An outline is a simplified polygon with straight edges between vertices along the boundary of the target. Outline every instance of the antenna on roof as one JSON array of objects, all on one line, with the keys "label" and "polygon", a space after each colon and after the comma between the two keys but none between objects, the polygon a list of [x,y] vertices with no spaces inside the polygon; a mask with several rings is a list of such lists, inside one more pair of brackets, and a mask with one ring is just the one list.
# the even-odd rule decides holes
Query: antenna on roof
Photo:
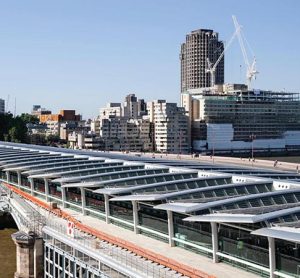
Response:
[{"label": "antenna on roof", "polygon": [[16,117],[16,104],[17,106],[16,102],[16,98],[15,96],[14,109],[14,117]]},{"label": "antenna on roof", "polygon": [[9,105],[10,95],[8,94],[6,102],[6,110],[7,114],[9,111],[8,109]]}]

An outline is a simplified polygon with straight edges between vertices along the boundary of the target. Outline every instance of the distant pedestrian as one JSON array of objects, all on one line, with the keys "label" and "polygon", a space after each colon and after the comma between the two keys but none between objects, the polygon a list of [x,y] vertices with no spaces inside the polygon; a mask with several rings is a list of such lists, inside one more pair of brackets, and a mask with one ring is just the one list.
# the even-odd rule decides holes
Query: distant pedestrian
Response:
[{"label": "distant pedestrian", "polygon": [[296,168],[297,173],[299,173],[299,165],[297,165]]}]

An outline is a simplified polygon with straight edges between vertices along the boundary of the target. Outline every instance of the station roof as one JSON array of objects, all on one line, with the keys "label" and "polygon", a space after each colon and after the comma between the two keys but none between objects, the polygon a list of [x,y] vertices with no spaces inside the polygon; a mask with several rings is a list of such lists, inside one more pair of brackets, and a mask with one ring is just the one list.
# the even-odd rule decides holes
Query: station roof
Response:
[{"label": "station roof", "polygon": [[300,243],[300,231],[299,226],[295,227],[288,227],[282,226],[284,227],[276,227],[264,228],[256,230],[252,232],[251,233],[255,235],[268,237],[286,240],[295,242]]},{"label": "station roof", "polygon": [[[56,183],[60,183],[63,188],[74,187],[81,187],[91,190],[95,194],[107,194],[112,196],[111,201],[137,201],[155,203],[154,209],[167,210],[185,214],[184,221],[199,222],[233,223],[241,225],[248,223],[265,223],[267,228],[257,230],[252,233],[295,241],[299,240],[300,220],[300,174],[268,169],[250,168],[234,165],[229,165],[179,160],[172,160],[165,157],[161,159],[154,159],[142,157],[137,157],[105,152],[78,151],[66,149],[59,149],[50,147],[5,143],[0,142],[0,164],[4,170],[12,171],[17,170],[32,178],[47,178]],[[277,186],[279,181],[289,185],[285,188]]]}]

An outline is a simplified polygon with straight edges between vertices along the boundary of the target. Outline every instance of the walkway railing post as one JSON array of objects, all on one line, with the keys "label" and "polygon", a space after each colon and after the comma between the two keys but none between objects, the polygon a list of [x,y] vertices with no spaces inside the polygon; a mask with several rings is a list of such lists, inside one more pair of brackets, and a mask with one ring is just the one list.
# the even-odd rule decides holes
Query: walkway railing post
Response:
[{"label": "walkway railing post", "polygon": [[81,194],[82,208],[82,214],[85,215],[86,215],[85,209],[86,207],[86,202],[85,191],[83,187],[80,188]]},{"label": "walkway railing post", "polygon": [[66,189],[63,187],[61,187],[62,193],[62,204],[63,208],[66,208]]},{"label": "walkway railing post", "polygon": [[6,171],[7,181],[9,184],[10,180],[10,172],[8,171]]},{"label": "walkway railing post", "polygon": [[138,210],[137,201],[133,200],[135,201],[132,201],[133,212],[133,216],[134,232],[137,234],[139,234],[138,223],[139,225],[138,214]]},{"label": "walkway railing post", "polygon": [[213,257],[213,261],[214,263],[218,263],[219,262],[217,253],[218,251],[218,232],[217,223],[215,222],[211,222],[212,238],[212,243],[213,255],[212,253]]},{"label": "walkway railing post", "polygon": [[32,178],[29,179],[30,183],[31,194],[33,197],[34,193],[34,182]]},{"label": "walkway railing post", "polygon": [[169,244],[172,247],[176,246],[175,245],[175,243],[173,239],[174,237],[174,231],[173,216],[173,212],[168,210],[167,212],[168,220],[168,228]]},{"label": "walkway railing post", "polygon": [[270,274],[270,278],[275,278],[275,274],[274,273],[276,269],[276,265],[275,248],[275,239],[270,237],[268,237],[269,247],[269,264]]},{"label": "walkway railing post", "polygon": [[46,178],[44,178],[45,189],[46,201],[49,202],[49,188],[48,179]]},{"label": "walkway railing post", "polygon": [[109,200],[109,196],[106,194],[104,194],[105,206],[105,215],[106,223],[109,224],[110,222],[110,218],[109,220],[110,213]]},{"label": "walkway railing post", "polygon": [[19,188],[21,184],[22,186],[21,176],[21,172],[19,171],[17,171],[18,184]]}]

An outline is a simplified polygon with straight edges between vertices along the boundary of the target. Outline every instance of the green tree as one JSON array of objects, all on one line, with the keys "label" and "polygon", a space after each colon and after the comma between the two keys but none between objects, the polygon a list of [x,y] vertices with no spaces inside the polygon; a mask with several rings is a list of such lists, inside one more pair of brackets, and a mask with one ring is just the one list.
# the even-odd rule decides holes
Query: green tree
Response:
[{"label": "green tree", "polygon": [[22,113],[20,116],[20,117],[24,123],[29,124],[27,123],[31,123],[35,124],[39,123],[39,121],[38,117],[27,113]]},{"label": "green tree", "polygon": [[27,128],[26,126],[28,118],[20,116],[15,117],[10,113],[6,113],[8,114],[1,114],[0,117],[0,140],[10,141],[17,142],[27,142]]},{"label": "green tree", "polygon": [[18,130],[16,126],[14,126],[10,128],[8,132],[9,138],[11,142],[15,142],[18,143],[20,142],[18,138],[19,138],[20,135],[19,134]]}]

